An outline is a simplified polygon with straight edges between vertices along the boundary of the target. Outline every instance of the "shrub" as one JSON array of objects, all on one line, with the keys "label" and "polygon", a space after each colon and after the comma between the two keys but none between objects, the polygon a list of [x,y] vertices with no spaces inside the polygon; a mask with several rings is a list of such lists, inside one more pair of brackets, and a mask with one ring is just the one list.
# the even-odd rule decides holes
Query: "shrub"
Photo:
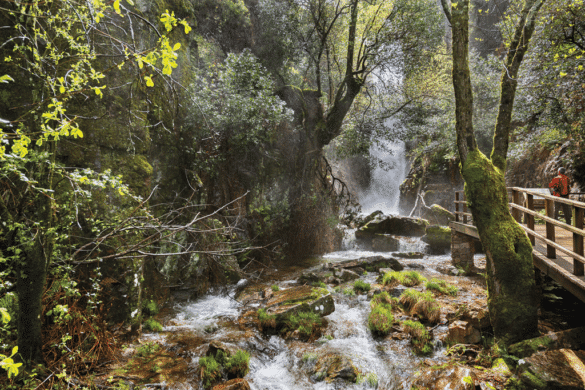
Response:
[{"label": "shrub", "polygon": [[265,309],[262,309],[258,310],[258,318],[261,328],[276,328],[276,317],[277,316],[268,314]]},{"label": "shrub", "polygon": [[213,384],[221,379],[222,375],[220,366],[213,356],[207,356],[199,359],[199,363],[201,367],[201,379],[205,388],[210,388]]},{"label": "shrub", "polygon": [[353,287],[355,291],[363,292],[367,292],[369,291],[371,287],[370,284],[358,279],[354,282],[354,286]]},{"label": "shrub", "polygon": [[153,319],[150,318],[145,321],[143,325],[143,329],[148,332],[148,331],[153,332],[160,332],[164,329],[160,323]]},{"label": "shrub", "polygon": [[146,300],[142,302],[142,311],[143,315],[148,316],[153,316],[159,313],[159,308],[155,301],[151,300]]},{"label": "shrub", "polygon": [[370,313],[368,319],[368,326],[371,331],[375,334],[380,335],[385,335],[389,333],[394,319],[390,309],[382,305],[377,305],[379,306],[374,307]]},{"label": "shrub", "polygon": [[225,368],[227,372],[229,377],[234,378],[241,378],[245,376],[249,371],[249,363],[250,357],[249,353],[243,350],[238,350],[234,355],[229,358],[225,364]]},{"label": "shrub", "polygon": [[410,287],[418,285],[427,280],[416,271],[392,271],[384,274],[382,281],[384,285],[389,285],[391,286],[401,284],[407,287]]},{"label": "shrub", "polygon": [[271,288],[272,291],[275,292],[279,291],[280,289],[278,285],[272,285]]},{"label": "shrub", "polygon": [[458,292],[458,287],[454,286],[443,280],[433,278],[426,283],[426,289],[439,292],[439,293],[447,295],[456,296]]}]

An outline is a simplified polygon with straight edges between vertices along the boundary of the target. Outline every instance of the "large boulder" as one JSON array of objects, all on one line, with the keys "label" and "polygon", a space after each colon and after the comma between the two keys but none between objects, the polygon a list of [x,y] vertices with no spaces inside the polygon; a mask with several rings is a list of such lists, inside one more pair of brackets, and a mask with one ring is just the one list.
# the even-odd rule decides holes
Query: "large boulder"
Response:
[{"label": "large boulder", "polygon": [[481,342],[481,335],[480,331],[472,326],[469,322],[457,320],[449,324],[449,328],[447,338],[447,342],[455,344],[475,344]]},{"label": "large boulder", "polygon": [[390,268],[396,271],[400,271],[404,269],[404,266],[396,259],[392,258],[388,258],[381,256],[371,256],[369,257],[363,257],[356,260],[348,260],[335,263],[331,265],[335,270],[335,268],[352,269],[362,269],[366,270],[370,272],[379,272],[379,268]]},{"label": "large boulder", "polygon": [[509,346],[508,351],[510,354],[521,358],[527,357],[539,351],[550,349],[558,349],[562,348],[579,350],[580,349],[585,349],[585,327],[577,328],[549,334],[535,338],[521,341],[521,342]]},{"label": "large boulder", "polygon": [[520,361],[518,374],[521,380],[528,388],[542,390],[581,389],[585,389],[585,371],[584,367],[585,357],[585,351],[577,351],[569,349],[559,349],[561,350],[544,351],[538,352],[527,358]]},{"label": "large boulder", "polygon": [[399,250],[399,239],[391,235],[383,234],[376,234],[372,237],[370,246],[373,251],[382,252],[393,252]]},{"label": "large boulder", "polygon": [[312,378],[317,381],[326,380],[329,382],[333,381],[337,379],[342,379],[354,383],[357,381],[358,371],[351,360],[345,356],[334,353],[326,354],[319,357],[314,367],[313,366]]},{"label": "large boulder", "polygon": [[370,221],[361,227],[356,232],[356,238],[360,239],[373,238],[373,235],[380,234],[385,234],[405,236],[415,236],[419,237],[425,235],[425,229],[428,224],[426,220],[401,216],[387,216],[383,215],[377,215]]},{"label": "large boulder", "polygon": [[450,222],[455,220],[455,215],[443,207],[437,204],[434,204],[429,207],[425,208],[423,207],[421,211],[421,218],[428,220],[432,224],[447,226]]},{"label": "large boulder", "polygon": [[331,314],[335,309],[334,301],[330,293],[326,289],[313,287],[304,285],[274,292],[273,296],[267,301],[265,307],[267,314],[277,316],[277,322],[291,314],[301,312],[314,312],[324,316]]},{"label": "large boulder", "polygon": [[432,226],[427,226],[425,231],[426,233],[422,238],[423,241],[429,244],[430,251],[434,254],[442,254],[450,250],[451,246],[451,230],[448,226],[430,225]]}]

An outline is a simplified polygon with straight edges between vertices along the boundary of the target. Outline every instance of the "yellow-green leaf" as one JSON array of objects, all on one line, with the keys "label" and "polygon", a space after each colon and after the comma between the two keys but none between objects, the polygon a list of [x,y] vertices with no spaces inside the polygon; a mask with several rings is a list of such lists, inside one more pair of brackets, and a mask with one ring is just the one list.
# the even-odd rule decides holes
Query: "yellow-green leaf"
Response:
[{"label": "yellow-green leaf", "polygon": [[145,76],[144,78],[146,82],[146,86],[149,87],[153,87],[154,85],[154,83],[151,77],[152,75],[150,76]]}]

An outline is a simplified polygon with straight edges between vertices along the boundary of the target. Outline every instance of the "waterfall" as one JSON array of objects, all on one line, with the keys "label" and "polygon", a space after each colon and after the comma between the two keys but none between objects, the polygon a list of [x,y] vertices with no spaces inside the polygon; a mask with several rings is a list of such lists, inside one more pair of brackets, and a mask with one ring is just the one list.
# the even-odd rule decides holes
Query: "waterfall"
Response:
[{"label": "waterfall", "polygon": [[392,142],[383,140],[378,144],[373,143],[370,149],[370,155],[376,159],[382,161],[382,164],[376,164],[371,174],[371,179],[369,187],[361,191],[359,195],[360,203],[362,207],[362,213],[366,215],[378,210],[382,211],[386,215],[396,215],[400,213],[399,206],[399,198],[400,192],[399,187],[405,179],[407,172],[407,165],[404,142],[400,141]]}]

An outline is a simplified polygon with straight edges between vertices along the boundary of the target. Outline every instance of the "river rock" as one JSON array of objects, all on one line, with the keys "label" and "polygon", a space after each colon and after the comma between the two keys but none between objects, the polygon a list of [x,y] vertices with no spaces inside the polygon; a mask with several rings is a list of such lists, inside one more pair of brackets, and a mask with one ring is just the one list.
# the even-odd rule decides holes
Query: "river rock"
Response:
[{"label": "river rock", "polygon": [[522,358],[529,356],[539,351],[550,349],[558,349],[563,348],[579,350],[581,349],[585,349],[585,327],[581,327],[554,333],[552,333],[532,339],[524,340],[508,347],[508,352],[512,355]]},{"label": "river rock", "polygon": [[519,369],[518,374],[521,380],[528,388],[541,390],[568,389],[585,389],[585,351],[577,351],[569,349],[555,350],[538,352],[527,358],[519,360]]},{"label": "river rock", "polygon": [[348,269],[343,269],[344,268],[341,269],[335,273],[335,276],[341,280],[343,282],[345,282],[355,280],[359,278],[359,277],[358,273]]},{"label": "river rock", "polygon": [[335,268],[353,269],[360,268],[364,269],[370,272],[379,272],[380,268],[390,268],[396,271],[400,271],[404,269],[404,266],[396,259],[392,258],[388,258],[381,256],[372,256],[370,257],[366,257],[360,258],[356,260],[348,260],[340,262],[333,264],[334,269]]},{"label": "river rock", "polygon": [[449,328],[447,338],[448,342],[458,344],[475,344],[481,342],[481,335],[480,331],[472,326],[469,322],[457,320],[449,324]]},{"label": "river rock", "polygon": [[222,384],[217,385],[212,388],[212,390],[250,390],[250,387],[248,383],[245,379],[241,378],[237,378],[228,381]]},{"label": "river rock", "polygon": [[353,222],[356,227],[360,228],[377,217],[381,216],[382,217],[384,216],[383,212],[379,210],[373,212],[367,216],[358,217],[354,218]]},{"label": "river rock", "polygon": [[334,301],[330,293],[325,288],[317,288],[304,285],[274,292],[273,296],[269,299],[265,306],[267,314],[276,315],[278,321],[289,314],[301,312],[307,312],[311,311],[324,316],[331,314],[335,309]]},{"label": "river rock", "polygon": [[350,382],[355,383],[357,379],[358,371],[351,360],[343,355],[335,354],[326,354],[320,357],[319,357],[313,369],[312,378],[317,381],[325,380],[330,381],[337,379],[342,379]]},{"label": "river rock", "polygon": [[428,224],[428,221],[418,218],[414,218],[399,216],[393,216],[377,215],[370,221],[356,231],[356,238],[366,238],[371,237],[376,234],[385,234],[405,236],[415,236],[419,237],[425,235],[425,228]]},{"label": "river rock", "polygon": [[426,227],[426,234],[422,238],[423,241],[429,244],[429,248],[432,254],[442,254],[450,250],[451,246],[451,229],[446,226],[431,225]]},{"label": "river rock", "polygon": [[378,252],[392,252],[398,250],[399,246],[399,240],[391,235],[383,234],[375,234],[371,241],[371,249]]},{"label": "river rock", "polygon": [[393,253],[393,256],[400,258],[411,259],[422,259],[424,258],[424,254],[420,252],[395,252],[397,253]]},{"label": "river rock", "polygon": [[457,366],[447,367],[448,368],[434,369],[431,368],[419,374],[410,387],[414,388],[430,390],[442,390],[446,389],[455,390],[474,390],[475,388],[476,376],[470,368]]},{"label": "river rock", "polygon": [[450,222],[455,220],[455,215],[443,207],[437,204],[433,204],[429,207],[425,208],[423,207],[421,211],[421,218],[428,220],[432,224],[444,226],[447,226]]},{"label": "river rock", "polygon": [[213,340],[209,345],[208,349],[206,353],[206,356],[211,356],[215,357],[217,355],[218,351],[222,351],[226,356],[230,356],[234,355],[237,351],[237,349],[235,346],[224,343],[217,340]]}]

